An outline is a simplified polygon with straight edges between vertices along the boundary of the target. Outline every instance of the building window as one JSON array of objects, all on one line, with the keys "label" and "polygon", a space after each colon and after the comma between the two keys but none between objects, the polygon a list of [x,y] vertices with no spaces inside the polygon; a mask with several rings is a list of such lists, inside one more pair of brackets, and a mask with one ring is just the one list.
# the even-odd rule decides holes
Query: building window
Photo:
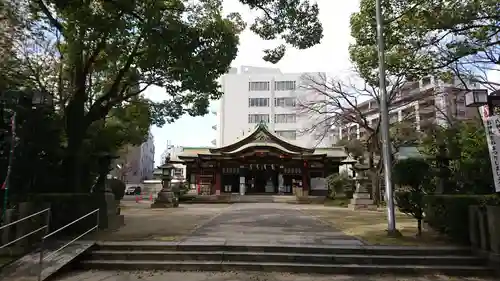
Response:
[{"label": "building window", "polygon": [[269,114],[249,114],[248,117],[248,123],[259,123],[263,122],[265,123],[269,123]]},{"label": "building window", "polygon": [[296,81],[275,81],[275,90],[278,91],[288,91],[295,90],[296,88]]},{"label": "building window", "polygon": [[276,114],[274,117],[274,122],[277,123],[296,123],[296,114]]},{"label": "building window", "polygon": [[249,98],[249,107],[268,107],[269,105],[269,98]]},{"label": "building window", "polygon": [[274,105],[277,107],[295,107],[296,105],[296,99],[291,97],[286,97],[284,98],[275,98],[274,101]]},{"label": "building window", "polygon": [[173,175],[175,177],[182,177],[183,175],[183,169],[181,168],[174,168]]},{"label": "building window", "polygon": [[270,89],[270,83],[268,82],[264,82],[258,81],[260,82],[249,82],[248,90],[251,91],[269,91]]},{"label": "building window", "polygon": [[296,140],[297,136],[297,134],[295,130],[284,130],[280,131],[276,131],[276,133],[277,135],[286,139],[292,140]]},{"label": "building window", "polygon": [[431,77],[426,77],[422,79],[422,83],[424,87],[425,86],[431,84],[432,80],[431,81]]}]

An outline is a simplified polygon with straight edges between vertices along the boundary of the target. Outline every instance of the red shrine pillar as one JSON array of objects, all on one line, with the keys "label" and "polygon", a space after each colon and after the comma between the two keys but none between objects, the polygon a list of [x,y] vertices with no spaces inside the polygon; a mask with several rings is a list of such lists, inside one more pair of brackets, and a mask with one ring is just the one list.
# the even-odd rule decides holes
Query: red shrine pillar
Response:
[{"label": "red shrine pillar", "polygon": [[307,161],[305,161],[303,162],[302,173],[302,183],[303,195],[309,195],[309,189],[310,191],[309,182],[309,169]]},{"label": "red shrine pillar", "polygon": [[196,182],[197,194],[200,195],[201,193],[201,181],[200,172],[198,172],[195,177],[196,177]]}]

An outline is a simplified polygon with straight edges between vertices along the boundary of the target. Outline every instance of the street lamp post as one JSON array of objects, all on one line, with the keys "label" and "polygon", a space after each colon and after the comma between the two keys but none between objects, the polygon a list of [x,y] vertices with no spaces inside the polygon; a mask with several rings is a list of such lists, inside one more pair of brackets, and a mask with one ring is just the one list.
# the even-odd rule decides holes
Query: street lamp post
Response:
[{"label": "street lamp post", "polygon": [[466,107],[475,107],[488,106],[488,115],[494,115],[494,108],[500,106],[500,90],[496,90],[489,95],[487,89],[473,89],[465,94],[465,103]]},{"label": "street lamp post", "polygon": [[381,0],[376,0],[376,11],[377,33],[378,56],[379,62],[379,78],[380,100],[381,131],[382,143],[382,158],[384,167],[385,197],[387,209],[388,235],[397,235],[398,233],[396,227],[394,203],[393,198],[391,161],[392,159],[390,138],[389,131],[388,96],[387,98],[386,83],[385,56],[384,52],[383,17],[382,13]]}]

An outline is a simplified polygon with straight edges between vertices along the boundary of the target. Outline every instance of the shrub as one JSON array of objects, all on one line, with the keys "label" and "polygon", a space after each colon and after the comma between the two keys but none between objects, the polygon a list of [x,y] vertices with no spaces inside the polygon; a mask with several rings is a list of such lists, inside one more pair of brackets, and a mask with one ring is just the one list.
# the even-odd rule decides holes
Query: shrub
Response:
[{"label": "shrub", "polygon": [[423,206],[423,197],[425,193],[424,189],[424,185],[426,181],[426,176],[429,172],[430,168],[426,161],[422,159],[411,158],[398,161],[393,167],[394,175],[394,182],[400,186],[399,190],[395,194],[396,203],[400,211],[415,218],[418,224],[418,235],[420,236],[422,232]]},{"label": "shrub", "polygon": [[115,200],[122,200],[125,194],[126,186],[121,180],[115,179],[108,179],[106,183],[113,193],[115,197]]},{"label": "shrub", "polygon": [[327,177],[328,197],[332,199],[336,197],[336,196],[340,194],[347,195],[347,193],[350,193],[352,197],[352,188],[353,188],[352,184],[352,180],[348,175],[346,172],[343,172],[339,173],[333,174]]},{"label": "shrub", "polygon": [[500,196],[496,195],[429,195],[424,198],[425,205],[424,209],[425,217],[425,222],[433,229],[447,236],[453,240],[460,243],[470,243],[469,236],[469,227],[468,218],[469,206],[478,205],[482,206],[491,205],[500,205]]}]

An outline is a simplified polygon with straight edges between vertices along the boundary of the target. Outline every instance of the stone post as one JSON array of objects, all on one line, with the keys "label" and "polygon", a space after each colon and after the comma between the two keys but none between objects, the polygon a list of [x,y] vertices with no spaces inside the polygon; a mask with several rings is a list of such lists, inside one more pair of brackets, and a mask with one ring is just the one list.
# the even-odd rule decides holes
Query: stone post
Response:
[{"label": "stone post", "polygon": [[163,169],[162,170],[162,188],[160,192],[159,192],[155,201],[151,206],[151,208],[167,208],[178,207],[179,203],[178,199],[176,195],[172,189],[171,182],[172,177],[171,172],[174,167],[170,161],[170,155],[166,155],[165,164],[159,168]]},{"label": "stone post", "polygon": [[[15,228],[15,225],[12,226],[4,228],[1,232],[1,241],[0,245],[4,245],[8,243],[13,240],[11,237],[13,232],[13,228]],[[7,209],[5,214],[4,217],[4,224],[7,224],[13,222],[14,220],[15,209]]]},{"label": "stone post", "polygon": [[493,253],[497,255],[500,255],[500,207],[498,206],[486,206],[487,216],[487,223],[489,235],[490,243],[490,248]]},{"label": "stone post", "polygon": [[355,185],[355,191],[348,207],[353,210],[363,209],[364,210],[376,210],[378,206],[376,206],[371,198],[371,194],[369,193],[368,188],[371,183],[370,179],[366,176],[366,172],[369,168],[368,166],[361,164],[355,164],[353,170],[357,173],[354,179]]}]

